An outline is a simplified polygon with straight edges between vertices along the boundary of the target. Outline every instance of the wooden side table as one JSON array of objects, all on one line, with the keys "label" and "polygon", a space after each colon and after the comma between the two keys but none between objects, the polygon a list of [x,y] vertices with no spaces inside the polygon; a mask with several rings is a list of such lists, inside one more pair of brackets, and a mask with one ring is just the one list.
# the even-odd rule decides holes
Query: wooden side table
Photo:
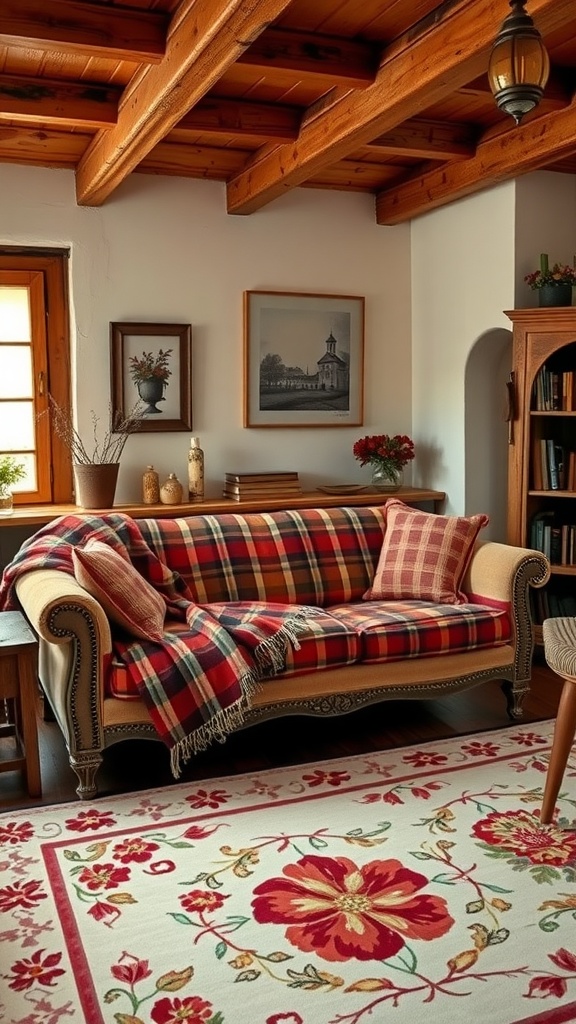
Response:
[{"label": "wooden side table", "polygon": [[36,692],[37,640],[20,611],[0,611],[0,702],[4,702],[7,720],[1,732],[14,734],[16,747],[15,756],[0,757],[0,772],[20,770],[24,771],[29,796],[41,796],[41,783],[36,716]]}]

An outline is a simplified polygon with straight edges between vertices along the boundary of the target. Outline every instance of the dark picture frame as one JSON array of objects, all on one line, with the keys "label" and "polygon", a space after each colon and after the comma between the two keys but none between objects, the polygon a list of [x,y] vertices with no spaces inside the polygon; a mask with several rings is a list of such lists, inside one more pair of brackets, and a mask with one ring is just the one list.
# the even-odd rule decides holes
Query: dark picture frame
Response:
[{"label": "dark picture frame", "polygon": [[360,426],[363,422],[364,323],[365,299],[359,296],[271,291],[245,291],[244,296],[244,427],[337,427]]},{"label": "dark picture frame", "polygon": [[191,364],[191,346],[192,330],[190,324],[171,324],[132,322],[110,322],[111,393],[113,422],[124,418],[139,404],[144,406],[138,432],[173,431],[188,431],[192,429]]}]

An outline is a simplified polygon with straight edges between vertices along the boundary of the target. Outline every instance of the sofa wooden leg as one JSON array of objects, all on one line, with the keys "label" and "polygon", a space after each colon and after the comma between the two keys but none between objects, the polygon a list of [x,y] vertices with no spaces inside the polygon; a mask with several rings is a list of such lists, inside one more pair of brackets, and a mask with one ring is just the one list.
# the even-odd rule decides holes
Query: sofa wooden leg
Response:
[{"label": "sofa wooden leg", "polygon": [[540,818],[542,824],[549,824],[552,820],[556,802],[576,732],[576,680],[566,679],[559,702],[554,731],[553,744],[548,767]]},{"label": "sofa wooden leg", "polygon": [[90,799],[97,795],[97,788],[95,780],[96,774],[103,760],[102,755],[97,752],[91,752],[88,754],[75,756],[70,754],[70,764],[79,779],[79,785],[76,790],[78,797],[83,800]]},{"label": "sofa wooden leg", "polygon": [[514,720],[519,719],[523,717],[523,710],[522,706],[524,698],[529,690],[528,686],[519,687],[515,688],[513,683],[507,680],[502,683],[502,689],[506,699],[506,709],[510,718]]}]

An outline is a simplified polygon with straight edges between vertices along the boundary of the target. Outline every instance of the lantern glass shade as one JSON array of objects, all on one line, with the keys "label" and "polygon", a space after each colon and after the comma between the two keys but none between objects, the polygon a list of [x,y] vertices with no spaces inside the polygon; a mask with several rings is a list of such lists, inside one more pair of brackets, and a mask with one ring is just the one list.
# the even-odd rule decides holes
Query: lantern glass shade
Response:
[{"label": "lantern glass shade", "polygon": [[510,114],[519,123],[523,115],[536,107],[541,100],[550,70],[549,58],[541,37],[532,20],[523,9],[523,0],[511,0],[512,13],[506,18],[492,48],[489,62],[488,75],[490,87],[499,108]]}]

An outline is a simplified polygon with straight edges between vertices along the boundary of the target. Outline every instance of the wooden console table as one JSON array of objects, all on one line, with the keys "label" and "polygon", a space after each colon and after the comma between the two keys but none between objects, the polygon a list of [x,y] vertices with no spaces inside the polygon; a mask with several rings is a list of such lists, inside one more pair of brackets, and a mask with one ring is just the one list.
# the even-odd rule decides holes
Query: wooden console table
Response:
[{"label": "wooden console table", "polygon": [[[188,516],[195,514],[220,514],[226,512],[266,512],[287,509],[316,508],[331,508],[340,506],[357,507],[382,504],[390,497],[397,497],[409,505],[432,504],[435,513],[440,513],[445,499],[445,492],[422,488],[404,487],[396,492],[388,494],[367,489],[353,494],[328,495],[318,490],[310,491],[298,496],[287,495],[276,498],[256,498],[240,501],[224,498],[208,499],[200,503],[185,503],[174,505],[119,504],[109,509],[94,511],[95,515],[121,511],[134,518],[170,518]],[[80,513],[87,511],[74,504],[15,506],[13,514],[0,520],[1,528],[28,526],[39,527],[62,515]]]},{"label": "wooden console table", "polygon": [[29,796],[41,796],[41,781],[35,708],[37,640],[20,611],[2,611],[0,615],[0,701],[4,704],[6,721],[0,728],[0,732],[14,738],[15,751],[12,755],[0,757],[0,772],[24,770]]}]

